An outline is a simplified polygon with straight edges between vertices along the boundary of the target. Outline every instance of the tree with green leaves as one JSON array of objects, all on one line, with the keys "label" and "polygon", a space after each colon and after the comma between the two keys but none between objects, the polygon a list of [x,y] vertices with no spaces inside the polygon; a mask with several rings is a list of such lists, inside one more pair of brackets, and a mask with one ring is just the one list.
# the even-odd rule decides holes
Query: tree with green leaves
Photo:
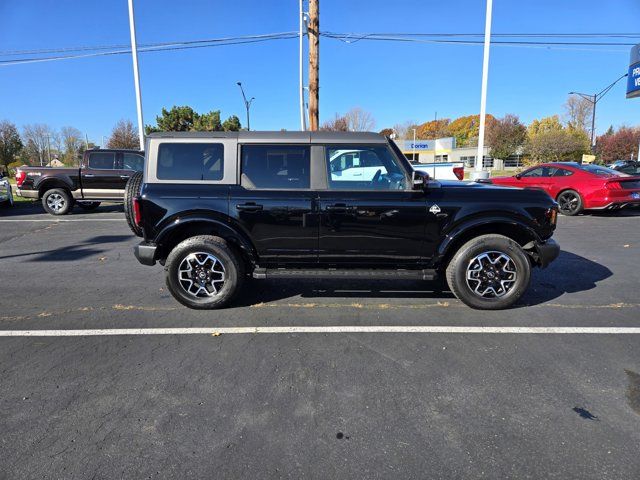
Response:
[{"label": "tree with green leaves", "polygon": [[516,154],[525,142],[527,130],[516,115],[508,114],[502,118],[490,123],[488,126],[486,136],[487,140],[487,144],[491,149],[492,158],[505,159],[512,155]]},{"label": "tree with green leaves", "polygon": [[[479,127],[479,115],[471,115],[460,117],[449,123],[448,128],[450,135],[456,138],[456,143],[457,147],[474,146],[478,145]],[[486,128],[490,128],[491,124],[496,121],[495,117],[490,114],[486,114],[485,119]]]},{"label": "tree with green leaves", "polygon": [[145,131],[147,134],[158,131],[224,131],[222,130],[236,131],[240,129],[241,125],[238,117],[234,115],[226,119],[224,123],[221,123],[219,110],[210,112],[203,114],[198,113],[188,106],[174,106],[169,110],[163,108],[160,115],[156,117],[156,126],[145,125]]},{"label": "tree with green leaves", "polygon": [[561,123],[558,116],[555,115],[531,122],[527,130],[526,152],[528,156],[528,163],[536,163],[562,161],[577,161],[581,159],[582,155],[589,152],[589,137],[585,131],[578,129],[566,127]]},{"label": "tree with green leaves", "polygon": [[16,157],[22,149],[23,147],[22,141],[15,125],[8,121],[4,120],[0,122],[0,162],[4,167],[4,171],[8,173],[8,165],[14,162]]}]

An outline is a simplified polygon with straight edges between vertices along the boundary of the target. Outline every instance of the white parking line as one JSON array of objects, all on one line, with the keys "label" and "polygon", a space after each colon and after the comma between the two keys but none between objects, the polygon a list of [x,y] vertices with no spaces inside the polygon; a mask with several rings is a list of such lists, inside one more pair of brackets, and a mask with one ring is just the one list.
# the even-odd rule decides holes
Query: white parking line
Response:
[{"label": "white parking line", "polygon": [[122,222],[125,218],[112,218],[106,219],[102,218],[98,219],[88,218],[81,219],[0,219],[0,223],[8,223],[12,222],[16,223],[21,222],[46,222],[50,223],[67,222],[83,222],[87,221],[96,222],[102,222],[117,221]]},{"label": "white parking line", "polygon": [[229,334],[286,334],[331,333],[438,333],[461,334],[640,334],[640,327],[485,327],[463,326],[285,326],[281,327],[233,327],[211,328],[153,328],[131,329],[93,329],[71,330],[8,330],[0,331],[0,337],[55,337],[144,335],[206,335]]}]

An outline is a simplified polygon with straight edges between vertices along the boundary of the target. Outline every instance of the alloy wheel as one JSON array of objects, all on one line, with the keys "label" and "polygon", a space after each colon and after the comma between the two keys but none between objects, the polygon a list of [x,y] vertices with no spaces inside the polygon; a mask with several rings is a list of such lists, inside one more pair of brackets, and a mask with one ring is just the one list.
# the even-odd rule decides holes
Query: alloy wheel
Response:
[{"label": "alloy wheel", "polygon": [[570,192],[562,192],[558,197],[559,210],[565,214],[572,214],[576,212],[579,208],[580,204],[580,200],[578,196],[574,193]]},{"label": "alloy wheel", "polygon": [[60,194],[56,193],[52,193],[52,194],[48,196],[46,201],[48,207],[52,210],[57,213],[61,211],[65,208],[66,204],[65,198]]},{"label": "alloy wheel", "polygon": [[480,254],[475,257],[469,262],[466,273],[467,286],[477,295],[484,298],[499,298],[504,296],[512,289],[516,282],[517,278],[517,268],[512,258],[503,252],[495,251],[488,251]]},{"label": "alloy wheel", "polygon": [[198,298],[205,297],[212,297],[218,295],[225,283],[226,278],[226,274],[224,266],[220,260],[212,254],[203,252],[196,252],[188,255],[182,260],[178,269],[178,280],[180,285],[185,292],[191,296]]}]

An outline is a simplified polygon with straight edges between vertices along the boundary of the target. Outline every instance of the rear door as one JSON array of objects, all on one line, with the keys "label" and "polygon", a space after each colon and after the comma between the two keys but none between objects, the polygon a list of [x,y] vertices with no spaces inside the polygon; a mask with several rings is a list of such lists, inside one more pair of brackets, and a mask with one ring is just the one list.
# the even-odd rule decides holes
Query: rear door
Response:
[{"label": "rear door", "polygon": [[308,265],[317,263],[318,233],[318,217],[315,207],[314,193],[311,189],[311,146],[307,143],[298,145],[286,144],[240,144],[240,185],[231,187],[229,211],[231,215],[252,240],[258,252],[261,267],[281,265]]},{"label": "rear door", "polygon": [[[320,215],[319,261],[324,264],[334,264],[338,266],[374,266],[380,268],[405,265],[415,268],[416,263],[424,260],[431,255],[425,251],[425,231],[427,219],[427,203],[424,191],[411,190],[411,179],[397,158],[386,144],[366,145],[329,145],[324,146],[327,189],[318,192]],[[361,175],[345,174],[344,166],[361,170]],[[358,157],[358,167],[351,167],[351,159]]]},{"label": "rear door", "polygon": [[87,160],[84,166],[81,170],[82,188],[83,198],[90,199],[121,199],[124,194],[124,186],[120,171],[117,167],[117,152],[101,151],[89,152]]},{"label": "rear door", "polygon": [[122,189],[125,189],[127,181],[134,173],[143,171],[144,167],[144,155],[136,152],[120,152],[117,156],[117,164],[120,184]]}]

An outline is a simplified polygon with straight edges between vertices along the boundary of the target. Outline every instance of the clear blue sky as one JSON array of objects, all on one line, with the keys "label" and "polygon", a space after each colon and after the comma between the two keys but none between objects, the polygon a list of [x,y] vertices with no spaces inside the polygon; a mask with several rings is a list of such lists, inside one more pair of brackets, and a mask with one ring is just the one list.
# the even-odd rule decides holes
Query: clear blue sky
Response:
[{"label": "clear blue sky", "polygon": [[[357,105],[374,113],[377,130],[406,120],[425,121],[434,117],[452,117],[479,112],[482,47],[363,41],[351,44],[324,38],[321,43],[321,121]],[[255,97],[251,121],[253,129],[299,128],[297,93],[297,40],[280,40],[266,43],[140,54],[145,123],[153,123],[162,106],[189,105],[201,111],[220,109],[223,117],[236,113],[244,123],[244,107],[235,81],[242,80],[248,94]],[[101,135],[108,135],[114,123],[121,118],[136,119],[131,57],[125,55],[0,67],[0,116],[21,125],[44,122],[55,128],[74,125],[99,144]],[[492,47],[487,111],[497,116],[515,112],[524,121],[561,112],[568,91],[597,92],[628,69],[629,47],[575,49]],[[127,0],[29,0],[0,0],[0,47],[1,51],[65,47],[129,43]],[[297,30],[297,0],[195,0],[191,1],[135,0],[139,43],[185,40]],[[485,1],[479,0],[420,1],[416,0],[321,0],[321,30],[340,32],[483,32]],[[640,32],[640,3],[636,0],[540,0],[532,1],[494,0],[493,33]],[[609,125],[640,124],[640,99],[624,99],[624,82],[620,82],[598,106],[598,131],[604,131]],[[639,38],[616,40],[624,43],[640,42]]]}]

